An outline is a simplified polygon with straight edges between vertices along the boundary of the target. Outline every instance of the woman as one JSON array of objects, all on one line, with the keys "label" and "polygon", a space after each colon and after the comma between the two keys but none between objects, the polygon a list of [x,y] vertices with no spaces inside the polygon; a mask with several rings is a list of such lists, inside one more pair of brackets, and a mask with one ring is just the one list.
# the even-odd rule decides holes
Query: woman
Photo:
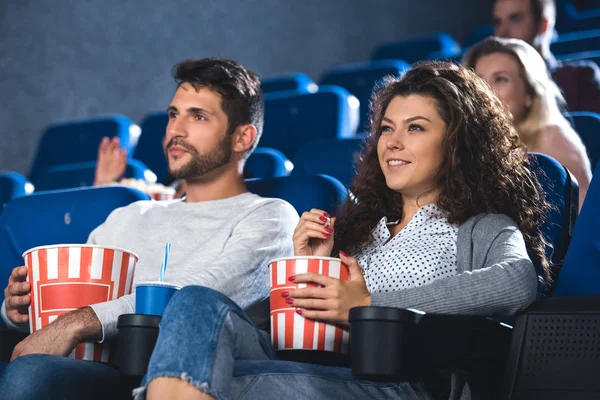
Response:
[{"label": "woman", "polygon": [[[304,213],[294,233],[295,254],[328,256],[337,252],[350,269],[350,281],[344,281],[313,274],[304,274],[287,278],[296,282],[315,282],[323,287],[291,290],[286,294],[288,301],[303,317],[347,324],[349,308],[366,305],[385,305],[433,312],[496,316],[511,315],[528,306],[536,297],[537,275],[530,259],[538,261],[545,268],[549,267],[544,255],[545,243],[539,228],[547,208],[539,183],[528,168],[526,155],[519,147],[518,138],[499,101],[485,82],[470,71],[452,64],[432,62],[415,66],[400,79],[390,79],[373,95],[371,139],[352,187],[355,198],[346,201],[336,222],[322,209]],[[379,383],[356,380],[349,369],[277,360],[269,339],[253,325],[242,310],[219,293],[203,287],[185,287],[174,296],[163,317],[160,334],[143,386],[135,391],[141,398],[147,389],[147,399],[174,398],[204,399],[357,398],[432,398],[431,388],[419,383]],[[455,384],[452,393],[468,395],[469,387]]]},{"label": "woman", "polygon": [[463,64],[472,69],[489,83],[500,98],[510,115],[521,140],[526,147],[527,151],[543,153],[553,157],[573,173],[579,184],[580,191],[579,204],[581,209],[592,175],[590,164],[582,141],[561,113],[560,109],[565,103],[559,89],[551,79],[545,64],[538,52],[525,42],[517,39],[506,39],[490,37],[473,46],[465,56]]}]

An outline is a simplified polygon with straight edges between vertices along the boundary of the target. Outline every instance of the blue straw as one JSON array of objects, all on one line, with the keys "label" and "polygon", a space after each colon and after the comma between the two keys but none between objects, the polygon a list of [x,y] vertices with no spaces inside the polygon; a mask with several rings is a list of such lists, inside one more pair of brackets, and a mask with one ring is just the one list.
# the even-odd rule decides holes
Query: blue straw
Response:
[{"label": "blue straw", "polygon": [[169,256],[169,252],[171,247],[171,243],[166,243],[164,251],[164,254],[162,267],[160,271],[159,278],[159,282],[163,282],[166,271]]}]

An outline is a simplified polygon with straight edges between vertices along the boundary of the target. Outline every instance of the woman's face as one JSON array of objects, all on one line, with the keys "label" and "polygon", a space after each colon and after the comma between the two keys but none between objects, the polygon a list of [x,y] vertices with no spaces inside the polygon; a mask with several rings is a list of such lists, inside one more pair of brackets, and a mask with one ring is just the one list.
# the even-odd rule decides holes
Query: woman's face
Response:
[{"label": "woman's face", "polygon": [[493,53],[482,57],[477,61],[474,69],[476,74],[485,79],[494,90],[506,108],[512,115],[513,123],[519,123],[524,119],[532,102],[532,98],[527,92],[526,83],[519,70],[519,66],[517,62],[511,55],[503,53]]},{"label": "woman's face", "polygon": [[444,137],[446,133],[446,125],[439,114],[436,107],[436,100],[428,96],[416,95],[394,97],[387,107],[380,127],[381,135],[378,140],[377,149],[379,162],[389,188],[400,193],[406,198],[416,198],[436,188],[434,178],[441,165],[443,150]]}]

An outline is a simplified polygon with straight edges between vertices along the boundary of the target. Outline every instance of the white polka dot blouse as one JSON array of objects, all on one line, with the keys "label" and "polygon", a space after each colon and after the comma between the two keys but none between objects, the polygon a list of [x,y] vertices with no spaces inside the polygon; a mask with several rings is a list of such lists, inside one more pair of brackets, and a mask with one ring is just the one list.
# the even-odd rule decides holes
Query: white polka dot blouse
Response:
[{"label": "white polka dot blouse", "polygon": [[456,258],[458,225],[453,225],[448,222],[444,213],[434,203],[421,207],[406,226],[394,237],[390,240],[391,235],[387,225],[396,225],[400,221],[388,222],[387,217],[383,217],[373,231],[374,241],[356,258],[363,270],[368,289],[371,293],[396,291],[425,285],[437,280],[457,274]]}]

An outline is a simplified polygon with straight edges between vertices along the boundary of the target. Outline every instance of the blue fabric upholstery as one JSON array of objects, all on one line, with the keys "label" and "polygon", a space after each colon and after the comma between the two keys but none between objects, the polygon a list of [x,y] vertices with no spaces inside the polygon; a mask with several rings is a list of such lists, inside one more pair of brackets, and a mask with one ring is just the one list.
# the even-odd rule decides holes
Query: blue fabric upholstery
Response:
[{"label": "blue fabric upholstery", "polygon": [[584,61],[590,61],[600,65],[600,50],[593,50],[591,51],[585,51],[581,52],[564,54],[556,56],[557,60],[562,61],[567,63],[571,62]]},{"label": "blue fabric upholstery", "polygon": [[579,11],[571,1],[560,1],[557,5],[556,29],[560,32],[570,32],[594,29],[598,28],[600,25],[600,8],[590,8]]},{"label": "blue fabric upholstery", "polygon": [[572,32],[559,35],[558,40],[551,44],[551,51],[556,55],[567,54],[579,52],[600,50],[600,29],[577,32]]},{"label": "blue fabric upholstery", "polygon": [[[547,241],[552,244],[553,248],[547,250],[546,256],[551,260],[553,280],[558,276],[571,239],[572,234],[578,214],[579,188],[575,180],[565,167],[549,156],[537,153],[529,153],[532,170],[538,178],[544,190],[547,202],[553,207],[546,221],[542,227],[542,231]],[[552,295],[553,284],[540,288],[540,294]],[[536,265],[539,274],[543,273],[540,265]]]},{"label": "blue fabric upholstery", "polygon": [[101,224],[114,209],[125,206],[135,201],[149,199],[146,195],[141,192],[131,188],[120,186],[108,186],[102,187],[42,192],[14,199],[6,205],[0,223],[0,282],[6,282],[13,268],[23,264],[22,253],[35,246],[65,243],[85,243],[92,230]]},{"label": "blue fabric upholstery", "polygon": [[294,91],[306,93],[313,93],[317,91],[318,87],[307,74],[297,72],[263,79],[261,79],[261,89],[263,93],[268,93],[284,91]]},{"label": "blue fabric upholstery", "polygon": [[458,56],[461,52],[461,47],[448,33],[433,33],[428,35],[386,44],[375,49],[372,60],[395,59],[403,60],[411,64],[417,61],[435,59],[445,59]]},{"label": "blue fabric upholstery", "polygon": [[135,150],[133,154],[133,158],[142,162],[155,174],[159,183],[165,183],[168,177],[168,171],[167,162],[163,151],[162,142],[165,135],[168,122],[168,115],[166,111],[164,112],[158,112],[147,115],[143,120],[141,124],[141,128],[142,132],[140,136]]},{"label": "blue fabric upholstery", "polygon": [[554,296],[600,296],[600,214],[598,210],[600,202],[600,169],[597,165],[595,172],[597,172],[591,182],[573,234],[567,254],[554,292]]},{"label": "blue fabric upholstery", "polygon": [[357,166],[366,137],[360,137],[349,139],[341,139],[321,140],[305,143],[298,151],[292,160],[294,166],[293,175],[306,175],[325,174],[333,177],[349,188],[355,176]]},{"label": "blue fabric upholstery", "polygon": [[96,161],[98,152],[98,147],[103,137],[119,137],[123,147],[131,154],[133,149],[128,147],[130,142],[129,134],[132,123],[129,118],[119,115],[109,117],[64,123],[52,124],[43,134],[33,164],[29,177],[31,182],[35,182],[40,174],[49,167],[53,166],[90,161]]},{"label": "blue fabric upholstery", "polygon": [[359,104],[356,98],[342,88],[334,86],[322,86],[317,93],[301,93],[285,92],[265,94],[265,121],[263,133],[260,142],[260,146],[278,149],[290,159],[300,146],[308,141],[327,138],[335,138],[352,137],[356,132],[358,120]]},{"label": "blue fabric upholstery", "polygon": [[590,160],[592,171],[594,171],[600,160],[600,115],[593,112],[572,112],[565,114],[565,117],[573,122],[575,130],[578,134],[586,147],[587,153]]},{"label": "blue fabric upholstery", "polygon": [[314,175],[312,176],[293,176],[276,178],[264,180],[252,179],[246,181],[249,191],[264,197],[280,198],[288,202],[295,208],[299,215],[313,208],[321,209],[328,212],[333,215],[346,199],[348,192],[340,182],[334,178],[324,175]]},{"label": "blue fabric upholstery", "polygon": [[329,71],[321,78],[320,85],[336,85],[344,88],[357,97],[360,102],[360,126],[359,131],[367,131],[369,127],[369,108],[370,98],[374,88],[383,78],[389,75],[398,76],[404,71],[410,68],[409,64],[400,60],[378,60],[380,61],[363,62],[344,65]]},{"label": "blue fabric upholstery", "polygon": [[[42,191],[92,186],[94,181],[96,164],[95,161],[61,165],[50,167],[41,173],[34,183],[36,191]],[[129,159],[127,162],[127,167],[124,177],[129,178],[142,179],[148,181],[153,182],[154,174],[140,161]]]},{"label": "blue fabric upholstery", "polygon": [[29,183],[25,177],[19,173],[8,171],[0,171],[0,215],[2,212],[4,205],[14,198],[29,194],[33,188],[29,186]]},{"label": "blue fabric upholstery", "polygon": [[264,179],[289,176],[293,168],[293,165],[284,154],[277,150],[269,148],[261,148],[259,147],[253,152],[246,162],[244,169],[244,174],[245,178],[255,178]]}]

